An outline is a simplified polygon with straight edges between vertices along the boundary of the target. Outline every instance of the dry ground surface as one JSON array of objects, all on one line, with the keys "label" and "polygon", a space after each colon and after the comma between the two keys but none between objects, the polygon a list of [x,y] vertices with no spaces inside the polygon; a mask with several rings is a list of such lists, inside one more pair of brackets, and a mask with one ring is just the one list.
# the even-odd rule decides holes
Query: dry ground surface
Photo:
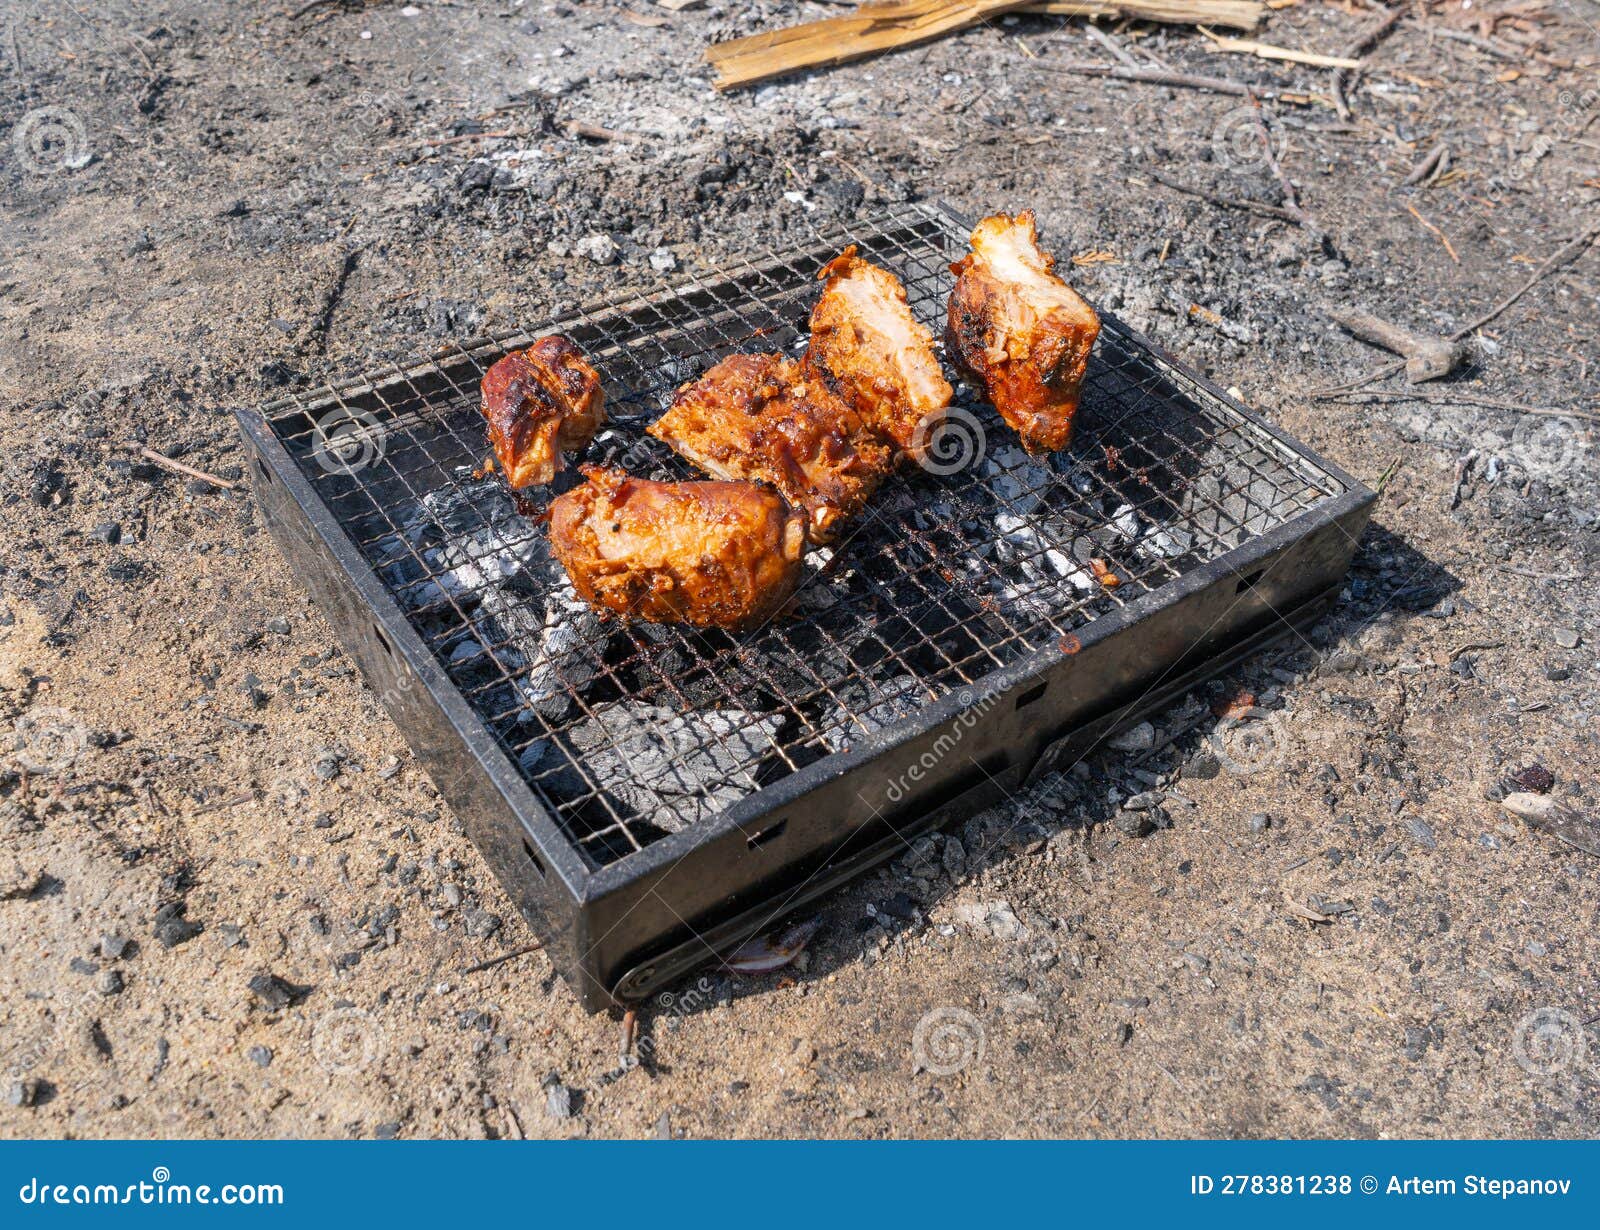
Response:
[{"label": "dry ground surface", "polygon": [[[1475,335],[1471,364],[1450,380],[1365,400],[1313,398],[1387,359],[1330,324],[1325,308],[1356,305],[1439,335],[1468,326],[1600,219],[1594,3],[1420,4],[1372,53],[1342,118],[1326,70],[1218,53],[1195,31],[1123,27],[1116,40],[1135,60],[1252,83],[1307,225],[1169,188],[1284,207],[1283,185],[1240,122],[1241,98],[1059,71],[1111,53],[1061,18],[1005,18],[924,48],[719,97],[699,60],[707,41],[837,10],[816,4],[482,3],[54,3],[7,0],[0,107],[0,456],[4,456],[0,716],[7,730],[0,865],[0,1132],[10,1136],[1591,1135],[1600,1127],[1595,858],[1502,810],[1507,775],[1541,762],[1557,796],[1592,815],[1597,799],[1597,252],[1586,247]],[[585,1015],[538,952],[466,973],[531,936],[269,540],[245,486],[225,491],[147,461],[140,448],[238,483],[242,456],[229,410],[659,277],[798,242],[814,225],[925,197],[973,211],[1033,205],[1050,246],[1080,257],[1075,284],[1369,483],[1388,482],[1340,605],[1319,627],[1154,721],[1158,733],[1191,727],[1155,755],[1108,751],[824,902],[821,929],[800,967],[759,979],[712,971],[642,1019],[641,1064],[618,1073],[618,1018]],[[1277,740],[1263,772],[1218,771],[1211,701],[1250,690]],[[1339,52],[1373,17],[1364,7],[1301,2],[1273,13],[1260,36],[1283,46]],[[955,1037],[912,1039],[936,1009],[961,1009]],[[1162,826],[1148,832],[1120,801],[1154,790]],[[625,134],[612,140],[573,135],[572,120]],[[1448,158],[1419,178],[1411,170],[1441,143]]]}]

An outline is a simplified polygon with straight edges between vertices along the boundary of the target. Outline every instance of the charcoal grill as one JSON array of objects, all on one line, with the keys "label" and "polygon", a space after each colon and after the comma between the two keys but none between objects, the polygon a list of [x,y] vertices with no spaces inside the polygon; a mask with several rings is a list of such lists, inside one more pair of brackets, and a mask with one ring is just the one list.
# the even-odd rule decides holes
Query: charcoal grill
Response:
[{"label": "charcoal grill", "polygon": [[992,804],[1265,643],[1317,618],[1335,596],[1374,496],[1108,315],[1089,369],[1074,447],[1053,457],[1027,458],[992,411],[963,386],[931,467],[891,479],[838,546],[812,552],[793,613],[743,635],[601,619],[574,599],[536,521],[517,515],[495,480],[477,474],[486,451],[477,405],[479,379],[496,359],[548,331],[569,335],[601,371],[612,421],[587,454],[649,477],[690,477],[691,469],[643,432],[678,384],[734,351],[802,348],[818,270],[849,241],[902,278],[915,314],[938,332],[969,224],[953,212],[919,204],[818,236],[814,246],[569,313],[524,333],[450,347],[433,358],[239,412],[254,489],[273,536],[587,1009],[641,999],[906,846],[918,834]]}]

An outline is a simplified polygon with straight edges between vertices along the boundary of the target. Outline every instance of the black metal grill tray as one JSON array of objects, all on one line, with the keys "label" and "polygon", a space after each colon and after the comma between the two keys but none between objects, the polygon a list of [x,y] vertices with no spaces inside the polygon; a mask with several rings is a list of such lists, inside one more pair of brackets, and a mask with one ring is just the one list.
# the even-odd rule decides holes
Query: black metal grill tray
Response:
[{"label": "black metal grill tray", "polygon": [[585,310],[518,335],[451,348],[430,360],[239,413],[259,502],[276,538],[584,1002],[592,1008],[644,994],[802,901],[898,850],[914,832],[970,812],[1259,642],[1314,617],[1346,570],[1372,495],[1107,316],[1089,371],[1072,449],[1030,458],[990,408],[962,385],[931,471],[894,476],[834,548],[812,550],[793,612],[745,635],[603,619],[574,596],[536,518],[519,516],[496,479],[476,476],[486,455],[477,385],[493,361],[548,331],[565,333],[601,371],[611,421],[584,456],[651,477],[694,477],[693,469],[643,432],[680,384],[732,352],[803,349],[818,270],[848,242],[901,277],[916,315],[938,333],[968,226],[949,212],[918,205],[819,239],[808,249]]}]

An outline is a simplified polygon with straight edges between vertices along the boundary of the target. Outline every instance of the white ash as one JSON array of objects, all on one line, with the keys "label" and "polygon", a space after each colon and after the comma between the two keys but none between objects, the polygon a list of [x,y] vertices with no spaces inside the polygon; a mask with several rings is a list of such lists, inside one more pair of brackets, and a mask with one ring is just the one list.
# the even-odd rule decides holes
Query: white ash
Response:
[{"label": "white ash", "polygon": [[982,476],[989,488],[1010,513],[1023,516],[1029,515],[1048,497],[1059,478],[1048,465],[1035,460],[1019,447],[1008,444],[995,449],[982,463]]},{"label": "white ash", "polygon": [[755,773],[761,762],[774,750],[781,717],[735,710],[679,711],[660,706],[619,702],[598,708],[592,716],[553,737],[536,741],[521,754],[521,768],[563,802],[600,793],[618,814],[639,818],[670,833],[715,815],[756,788]]},{"label": "white ash", "polygon": [[569,694],[594,679],[607,636],[596,613],[578,597],[560,564],[551,556],[545,534],[514,513],[496,479],[474,481],[458,476],[459,485],[424,494],[413,517],[397,532],[376,545],[375,562],[404,604],[456,627],[463,613],[469,625],[441,650],[453,668],[479,667],[495,674],[522,672],[509,684],[526,710],[518,720],[531,721],[535,712],[550,718],[560,717],[571,704]]},{"label": "white ash", "polygon": [[875,733],[917,713],[930,702],[928,688],[912,676],[897,676],[870,686],[865,680],[851,680],[838,690],[842,704],[830,701],[816,724],[819,736],[831,752],[845,750],[858,738]]}]

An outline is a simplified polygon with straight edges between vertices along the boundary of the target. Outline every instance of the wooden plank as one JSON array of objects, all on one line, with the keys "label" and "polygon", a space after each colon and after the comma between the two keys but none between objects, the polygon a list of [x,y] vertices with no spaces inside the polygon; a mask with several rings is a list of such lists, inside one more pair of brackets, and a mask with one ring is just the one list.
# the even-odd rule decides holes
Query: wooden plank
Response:
[{"label": "wooden plank", "polygon": [[1126,17],[1166,24],[1213,25],[1242,30],[1254,30],[1264,18],[1268,7],[1259,0],[1105,0],[1036,0],[1017,11],[1068,16]]},{"label": "wooden plank", "polygon": [[735,89],[806,68],[827,67],[873,56],[892,49],[916,45],[968,27],[993,16],[1015,11],[1097,16],[1125,16],[1171,23],[1218,25],[1252,30],[1266,9],[1258,0],[1116,0],[1113,4],[1091,0],[885,0],[881,3],[863,4],[850,13],[713,45],[706,51],[706,59],[717,71],[716,87],[722,91]]}]

